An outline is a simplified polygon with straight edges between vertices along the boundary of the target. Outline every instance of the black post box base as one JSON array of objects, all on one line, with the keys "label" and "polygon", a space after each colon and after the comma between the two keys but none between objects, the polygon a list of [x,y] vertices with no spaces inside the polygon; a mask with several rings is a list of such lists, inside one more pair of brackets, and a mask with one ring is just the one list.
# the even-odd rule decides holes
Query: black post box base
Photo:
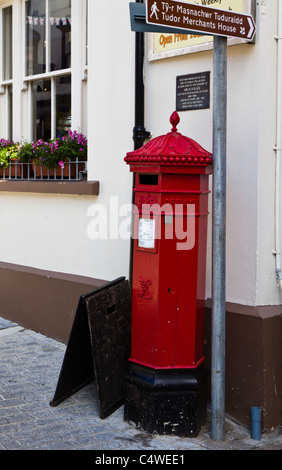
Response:
[{"label": "black post box base", "polygon": [[207,380],[208,374],[203,364],[195,369],[152,369],[129,361],[128,371],[125,376],[125,390],[124,420],[136,425],[137,428],[144,430],[151,434],[175,435],[181,437],[196,437],[206,422],[206,400]]}]

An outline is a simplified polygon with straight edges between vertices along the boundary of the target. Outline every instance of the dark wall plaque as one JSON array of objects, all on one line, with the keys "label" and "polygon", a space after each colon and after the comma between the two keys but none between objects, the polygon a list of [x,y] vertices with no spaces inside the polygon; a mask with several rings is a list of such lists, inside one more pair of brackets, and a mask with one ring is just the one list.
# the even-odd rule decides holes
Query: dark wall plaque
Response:
[{"label": "dark wall plaque", "polygon": [[181,76],[177,76],[176,83],[176,110],[179,111],[193,110],[202,109],[206,109],[210,107],[210,72],[203,72],[199,73],[191,74]]}]

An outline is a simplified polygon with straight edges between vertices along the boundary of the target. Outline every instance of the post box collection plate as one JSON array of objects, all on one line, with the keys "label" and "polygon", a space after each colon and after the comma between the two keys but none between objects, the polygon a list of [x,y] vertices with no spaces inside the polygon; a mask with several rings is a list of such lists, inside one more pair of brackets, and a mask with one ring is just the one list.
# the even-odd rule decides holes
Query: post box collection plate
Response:
[{"label": "post box collection plate", "polygon": [[141,218],[139,220],[138,242],[138,246],[144,248],[154,248],[155,246],[155,220],[151,219]]}]

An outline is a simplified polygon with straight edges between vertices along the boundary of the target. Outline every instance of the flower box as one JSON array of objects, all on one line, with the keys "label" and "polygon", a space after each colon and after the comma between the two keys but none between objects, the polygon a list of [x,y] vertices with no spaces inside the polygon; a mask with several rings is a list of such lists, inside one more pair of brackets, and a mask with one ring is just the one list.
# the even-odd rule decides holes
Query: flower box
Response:
[{"label": "flower box", "polygon": [[64,162],[62,166],[61,167],[57,169],[57,176],[60,175],[65,179],[79,179],[80,177],[80,172],[84,170],[85,168],[85,163],[81,162]]},{"label": "flower box", "polygon": [[23,178],[27,178],[27,167],[26,165],[21,163],[19,159],[12,159],[9,165],[6,169],[5,173],[5,177],[12,178],[16,178],[18,179]]},{"label": "flower box", "polygon": [[28,178],[28,170],[26,165],[20,163],[19,159],[17,159],[12,161],[5,167],[0,167],[0,178],[11,179],[16,179],[14,178],[20,179],[24,179]]},{"label": "flower box", "polygon": [[40,179],[53,178],[54,173],[53,172],[53,171],[46,169],[48,168],[44,165],[36,164],[37,163],[32,163],[32,177],[36,179]]},{"label": "flower box", "polygon": [[31,142],[14,143],[9,141],[0,140],[0,178],[11,179],[72,179],[76,180],[80,179],[80,172],[85,169],[87,158],[87,140],[85,136],[75,131],[68,130],[67,135],[59,136],[55,139],[45,141],[41,139]]},{"label": "flower box", "polygon": [[80,172],[84,170],[85,166],[85,162],[66,162],[68,163],[63,163],[53,169],[49,169],[44,165],[40,165],[33,163],[32,166],[33,174],[33,178],[38,179],[80,179]]}]

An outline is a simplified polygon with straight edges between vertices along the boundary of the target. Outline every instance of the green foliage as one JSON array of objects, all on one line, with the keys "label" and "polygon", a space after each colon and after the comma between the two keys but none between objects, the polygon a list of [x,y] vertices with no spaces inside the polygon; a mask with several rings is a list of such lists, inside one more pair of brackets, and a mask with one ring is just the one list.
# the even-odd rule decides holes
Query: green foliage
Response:
[{"label": "green foliage", "polygon": [[25,142],[18,144],[18,158],[19,158],[21,163],[30,163],[34,157],[34,154],[33,143],[28,142]]},{"label": "green foliage", "polygon": [[18,147],[18,155],[20,159],[20,162],[25,163],[33,162],[39,165],[43,164],[46,168],[51,169],[59,166],[63,166],[64,162],[77,160],[80,161],[87,161],[87,140],[85,136],[75,131],[68,131],[68,135],[63,137],[57,136],[59,138],[48,141],[41,139],[37,141],[20,143]]},{"label": "green foliage", "polygon": [[18,158],[20,163],[35,163],[38,165],[44,165],[47,169],[51,170],[57,167],[63,167],[65,162],[72,161],[87,161],[87,139],[83,134],[69,130],[67,135],[61,137],[59,136],[55,139],[47,141],[41,139],[31,142],[24,141],[17,144],[13,142],[4,139],[0,139],[0,168],[6,168],[12,160]]},{"label": "green foliage", "polygon": [[9,163],[7,148],[6,149],[5,147],[0,149],[0,169],[3,169],[7,167]]},{"label": "green foliage", "polygon": [[13,159],[18,158],[17,146],[18,145],[14,144],[13,145],[9,142],[7,146],[1,146],[0,144],[0,169],[2,169],[6,168]]}]

